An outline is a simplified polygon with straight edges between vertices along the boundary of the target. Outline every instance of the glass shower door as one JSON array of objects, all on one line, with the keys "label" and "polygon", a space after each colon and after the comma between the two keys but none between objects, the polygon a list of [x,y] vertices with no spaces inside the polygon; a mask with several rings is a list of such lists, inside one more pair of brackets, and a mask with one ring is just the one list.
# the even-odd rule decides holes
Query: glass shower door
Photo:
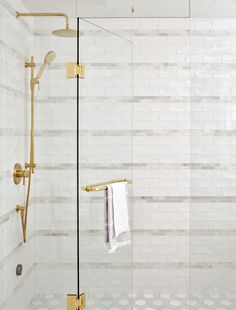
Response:
[{"label": "glass shower door", "polygon": [[[123,305],[127,309],[132,309],[132,244],[117,249],[115,253],[110,254],[105,245],[104,220],[104,190],[92,192],[87,192],[81,189],[81,186],[118,179],[132,179],[132,61],[132,45],[130,41],[95,24],[91,21],[79,19],[78,62],[85,64],[85,79],[79,79],[78,95],[79,99],[78,117],[79,127],[79,228],[79,293],[85,293],[87,297],[87,309],[111,309]],[[130,226],[132,230],[132,184],[127,185],[129,194],[129,211]],[[102,20],[96,20],[96,24],[102,25]]]}]

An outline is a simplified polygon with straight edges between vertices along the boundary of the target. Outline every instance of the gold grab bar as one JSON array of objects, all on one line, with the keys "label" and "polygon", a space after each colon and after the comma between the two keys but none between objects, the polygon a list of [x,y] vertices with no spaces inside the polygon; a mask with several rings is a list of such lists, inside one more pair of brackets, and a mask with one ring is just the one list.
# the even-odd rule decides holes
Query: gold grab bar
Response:
[{"label": "gold grab bar", "polygon": [[87,185],[81,187],[81,189],[87,191],[87,192],[96,191],[100,191],[105,190],[107,189],[107,185],[110,184],[121,182],[128,182],[126,183],[131,184],[133,183],[132,180],[126,179],[114,179],[116,180],[106,181],[108,182],[103,182],[95,184]]}]

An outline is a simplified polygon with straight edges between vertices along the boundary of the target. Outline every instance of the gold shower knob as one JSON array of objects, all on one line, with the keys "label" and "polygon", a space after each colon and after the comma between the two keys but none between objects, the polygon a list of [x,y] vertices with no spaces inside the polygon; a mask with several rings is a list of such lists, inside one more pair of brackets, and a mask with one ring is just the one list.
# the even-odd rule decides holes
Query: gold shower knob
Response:
[{"label": "gold shower knob", "polygon": [[25,178],[29,176],[29,172],[25,170],[22,170],[22,166],[18,163],[17,162],[14,166],[13,173],[13,179],[15,184],[18,185],[21,181],[23,178],[23,185],[25,185]]}]

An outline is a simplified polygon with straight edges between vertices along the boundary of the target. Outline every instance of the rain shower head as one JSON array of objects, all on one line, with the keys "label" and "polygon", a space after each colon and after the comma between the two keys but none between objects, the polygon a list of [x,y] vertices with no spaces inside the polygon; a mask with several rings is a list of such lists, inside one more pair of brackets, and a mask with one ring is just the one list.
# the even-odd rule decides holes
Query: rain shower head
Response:
[{"label": "rain shower head", "polygon": [[[70,25],[69,17],[67,14],[63,13],[24,13],[16,12],[16,16],[17,18],[22,16],[29,16],[40,17],[44,16],[49,17],[64,17],[65,19],[66,24],[65,28],[59,29],[56,30],[52,32],[55,36],[62,37],[72,38],[73,37],[77,37],[77,30],[71,29],[69,25]],[[79,34],[79,35],[83,35],[80,31]]]},{"label": "rain shower head", "polygon": [[69,38],[73,37],[77,37],[77,31],[73,29],[67,28],[63,28],[65,29],[58,29],[52,32],[53,34],[54,35],[60,37],[65,37]]},{"label": "rain shower head", "polygon": [[43,72],[46,66],[47,65],[48,65],[53,62],[56,56],[56,53],[54,51],[50,51],[45,55],[44,62],[41,66],[39,70],[37,75],[36,76],[36,80],[39,80],[40,79]]}]

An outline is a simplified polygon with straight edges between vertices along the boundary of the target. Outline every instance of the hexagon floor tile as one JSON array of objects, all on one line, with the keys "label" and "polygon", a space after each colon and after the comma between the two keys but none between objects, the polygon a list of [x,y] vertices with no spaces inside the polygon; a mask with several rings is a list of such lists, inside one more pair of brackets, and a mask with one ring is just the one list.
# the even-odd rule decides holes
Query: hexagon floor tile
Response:
[{"label": "hexagon floor tile", "polygon": [[[181,310],[236,310],[236,295],[230,294],[222,295],[215,293],[204,295],[193,295],[190,301],[186,294],[160,294],[146,293],[144,294],[134,294],[133,299],[133,310],[174,310],[172,309]],[[111,296],[109,295],[96,294],[87,296],[87,303],[86,310],[132,310],[132,297],[116,294]],[[37,294],[31,301],[27,309],[28,310],[66,310],[66,296],[55,294]]]}]

